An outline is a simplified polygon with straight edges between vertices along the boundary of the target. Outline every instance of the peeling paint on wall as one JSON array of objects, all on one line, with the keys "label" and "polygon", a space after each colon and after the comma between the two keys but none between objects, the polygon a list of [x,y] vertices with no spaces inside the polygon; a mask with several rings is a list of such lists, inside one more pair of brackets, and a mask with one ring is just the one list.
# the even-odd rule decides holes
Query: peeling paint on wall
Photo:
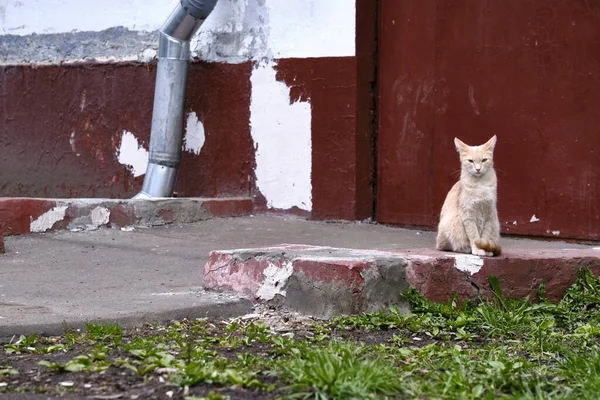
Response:
[{"label": "peeling paint on wall", "polygon": [[[202,60],[235,64],[254,60],[256,64],[250,79],[250,103],[251,132],[256,151],[256,172],[249,171],[255,160],[245,161],[250,190],[256,187],[267,200],[268,207],[278,209],[296,208],[312,211],[312,107],[310,99],[291,103],[289,87],[276,79],[276,58],[351,57],[355,55],[355,0],[220,0],[191,46]],[[84,60],[94,62],[120,62],[129,61],[148,62],[155,59],[158,42],[157,32],[179,0],[155,1],[127,0],[116,5],[115,0],[100,4],[89,0],[63,0],[56,2],[33,0],[21,7],[18,0],[6,0],[6,23],[0,27],[0,53],[9,52],[11,64],[46,63],[75,63]],[[94,153],[89,165],[99,161],[98,154],[110,154],[116,145],[116,160],[130,169],[133,177],[144,176],[150,155],[132,132],[122,131],[121,140],[103,151]],[[203,151],[206,135],[203,122],[197,118],[203,110],[194,108],[195,112],[187,114],[184,151],[198,155]],[[80,126],[68,126],[61,135],[71,135],[68,139],[72,151],[83,158],[91,157],[86,146],[87,133]],[[94,113],[97,100],[92,101],[89,89],[77,91],[75,111]],[[122,181],[125,188],[134,181],[128,173],[123,179],[120,166],[116,165],[117,172],[111,171],[110,186]],[[215,124],[206,116],[207,127]],[[100,126],[92,135],[103,133]],[[137,125],[128,125],[110,129],[121,129]],[[223,69],[224,65],[216,65],[216,69]],[[228,124],[228,129],[240,130]]]},{"label": "peeling paint on wall", "polygon": [[71,147],[72,152],[75,153],[76,153],[77,156],[80,156],[80,153],[77,152],[76,141],[76,134],[73,130],[73,132],[71,132],[69,139],[69,143]]},{"label": "peeling paint on wall", "polygon": [[291,261],[289,261],[284,263],[281,268],[274,264],[269,264],[263,272],[265,278],[262,284],[255,294],[259,299],[266,300],[272,300],[277,295],[286,296],[286,290],[283,289],[286,285],[287,281],[293,273],[294,268]]},{"label": "peeling paint on wall", "polygon": [[92,210],[91,214],[92,226],[97,228],[106,224],[109,222],[110,215],[110,211],[105,207],[101,207],[99,206]]},{"label": "peeling paint on wall", "polygon": [[192,41],[191,46],[193,55],[207,61],[212,61],[234,63],[239,63],[254,59],[273,58],[268,48],[269,24],[268,9],[265,0],[241,0],[237,1],[219,1],[211,14],[200,29],[198,34]]},{"label": "peeling paint on wall", "polygon": [[190,112],[187,117],[186,124],[184,142],[184,150],[198,155],[200,154],[205,142],[205,132],[204,127],[202,123],[198,118],[195,112]]},{"label": "peeling paint on wall", "polygon": [[46,212],[34,220],[31,220],[30,225],[30,231],[38,233],[47,231],[52,228],[55,223],[63,220],[66,214],[67,206],[57,206]]},{"label": "peeling paint on wall", "polygon": [[462,255],[448,254],[455,258],[455,266],[458,270],[466,272],[472,275],[479,272],[483,266],[484,262],[482,258],[478,256],[472,255]]},{"label": "peeling paint on wall", "polygon": [[140,176],[145,174],[147,168],[149,157],[149,152],[139,144],[137,139],[131,132],[123,131],[120,147],[117,151],[117,156],[119,163],[129,166],[132,172],[134,177]]},{"label": "peeling paint on wall", "polygon": [[283,83],[276,80],[275,62],[260,62],[252,72],[251,79],[252,89],[250,111],[251,134],[256,146],[256,172],[257,187],[266,199],[268,207],[278,209],[289,209],[295,207],[309,212],[312,208],[311,161],[311,105],[307,102],[290,102],[289,88]]}]

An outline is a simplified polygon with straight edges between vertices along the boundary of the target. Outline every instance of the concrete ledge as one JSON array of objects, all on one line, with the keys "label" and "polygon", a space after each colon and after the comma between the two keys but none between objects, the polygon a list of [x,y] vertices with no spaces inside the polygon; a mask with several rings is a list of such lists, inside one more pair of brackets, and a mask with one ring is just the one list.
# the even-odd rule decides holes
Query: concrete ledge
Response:
[{"label": "concrete ledge", "polygon": [[133,226],[154,226],[177,222],[182,223],[194,222],[214,217],[238,216],[250,214],[254,208],[252,198],[185,198],[143,199],[49,199],[27,198],[1,198],[0,203],[0,235],[16,235],[66,229],[75,231],[96,229],[100,227],[126,228]]},{"label": "concrete ledge", "polygon": [[204,288],[213,290],[234,292],[248,297],[252,301],[285,308],[323,318],[329,318],[335,315],[374,311],[383,307],[394,305],[406,309],[407,305],[401,296],[412,285],[432,301],[448,301],[456,292],[460,299],[491,298],[492,294],[488,282],[489,274],[498,276],[504,295],[515,298],[534,297],[541,283],[546,283],[547,297],[553,301],[559,300],[567,288],[575,281],[578,270],[583,267],[590,268],[595,275],[600,274],[600,250],[575,249],[565,250],[508,250],[500,257],[482,257],[423,249],[400,251],[355,250],[350,249],[283,244],[275,247],[211,252],[204,269]]}]

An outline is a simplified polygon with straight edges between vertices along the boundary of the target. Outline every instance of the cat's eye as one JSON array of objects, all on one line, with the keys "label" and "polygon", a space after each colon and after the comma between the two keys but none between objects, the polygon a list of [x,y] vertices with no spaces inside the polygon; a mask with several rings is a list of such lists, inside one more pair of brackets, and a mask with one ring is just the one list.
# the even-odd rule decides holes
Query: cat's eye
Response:
[{"label": "cat's eye", "polygon": [[482,162],[487,162],[488,160],[489,159],[486,158],[482,159]]},{"label": "cat's eye", "polygon": [[474,162],[473,159],[468,159],[468,162],[473,163]]}]

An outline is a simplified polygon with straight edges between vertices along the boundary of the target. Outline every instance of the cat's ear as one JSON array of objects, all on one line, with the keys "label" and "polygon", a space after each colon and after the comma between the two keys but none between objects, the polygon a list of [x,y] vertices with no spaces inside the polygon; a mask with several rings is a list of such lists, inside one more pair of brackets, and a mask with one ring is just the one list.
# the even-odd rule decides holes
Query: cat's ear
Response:
[{"label": "cat's ear", "polygon": [[454,142],[456,147],[456,150],[460,153],[467,151],[467,150],[469,146],[457,138],[454,138]]},{"label": "cat's ear", "polygon": [[488,151],[493,152],[497,141],[497,138],[495,134],[494,136],[483,145],[483,148]]}]

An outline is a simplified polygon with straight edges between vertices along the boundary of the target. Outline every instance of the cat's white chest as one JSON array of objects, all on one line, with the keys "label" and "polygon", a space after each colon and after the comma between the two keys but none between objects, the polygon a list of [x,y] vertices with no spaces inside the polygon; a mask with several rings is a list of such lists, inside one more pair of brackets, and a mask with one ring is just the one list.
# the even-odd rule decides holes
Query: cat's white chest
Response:
[{"label": "cat's white chest", "polygon": [[463,208],[479,209],[482,211],[495,207],[496,201],[496,187],[481,186],[474,188],[464,188],[461,197],[461,204]]}]

